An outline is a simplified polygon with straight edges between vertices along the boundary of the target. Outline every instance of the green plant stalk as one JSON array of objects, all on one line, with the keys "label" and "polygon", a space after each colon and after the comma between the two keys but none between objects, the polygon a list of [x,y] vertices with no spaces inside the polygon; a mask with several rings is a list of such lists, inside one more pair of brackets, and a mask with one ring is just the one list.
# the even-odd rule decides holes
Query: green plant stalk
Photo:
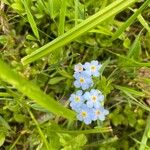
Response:
[{"label": "green plant stalk", "polygon": [[50,132],[66,133],[71,134],[89,134],[102,133],[109,132],[113,130],[109,127],[105,127],[103,128],[98,128],[86,130],[50,130]]},{"label": "green plant stalk", "polygon": [[[63,35],[65,30],[65,18],[66,14],[67,2],[66,0],[62,0],[61,5],[61,7],[59,15],[59,21],[58,32],[58,36]],[[62,48],[58,48],[55,52],[54,56],[55,56],[58,61],[58,58],[63,58],[63,49]]]},{"label": "green plant stalk", "polygon": [[0,78],[4,81],[12,85],[17,89],[22,92],[22,93],[30,98],[35,101],[44,108],[53,113],[57,115],[62,116],[68,119],[74,120],[76,115],[75,112],[72,111],[64,107],[56,101],[51,97],[48,95],[47,95],[42,91],[40,89],[37,85],[34,84],[30,81],[25,80],[24,78],[20,76],[17,72],[13,71],[10,67],[1,60],[0,61]]},{"label": "green plant stalk", "polygon": [[9,149],[9,150],[13,150],[15,146],[20,139],[22,135],[21,133],[17,138],[13,144]]},{"label": "green plant stalk", "polygon": [[31,109],[27,108],[29,113],[37,128],[41,137],[42,138],[44,143],[47,150],[49,150],[48,142],[47,141],[45,136],[40,127],[33,114],[30,110]]},{"label": "green plant stalk", "polygon": [[4,92],[0,92],[0,97],[10,97],[12,96],[8,93]]},{"label": "green plant stalk", "polygon": [[52,51],[61,47],[67,44],[72,41],[78,37],[82,35],[102,22],[107,20],[109,18],[115,15],[126,8],[138,0],[123,1],[125,0],[118,0],[109,5],[105,8],[101,10],[97,13],[87,19],[70,30],[61,36],[60,36],[51,42],[45,45],[33,52],[31,54],[26,56],[21,60],[23,64],[24,65],[28,64],[44,56]]},{"label": "green plant stalk", "polygon": [[143,5],[137,10],[135,12],[123,25],[119,28],[113,36],[112,39],[112,41],[116,39],[130,26],[137,18],[143,10],[147,7],[150,2],[150,0],[146,0],[148,1],[145,1]]},{"label": "green plant stalk", "polygon": [[67,1],[66,0],[62,0],[62,3],[60,11],[59,20],[58,34],[59,35],[65,34],[64,33],[65,21],[66,9],[67,5]]},{"label": "green plant stalk", "polygon": [[142,138],[139,150],[145,150],[145,147],[147,146],[145,146],[147,142],[148,138],[148,136],[147,135],[150,128],[150,112],[146,122],[146,127]]},{"label": "green plant stalk", "polygon": [[78,14],[79,4],[79,0],[74,0],[75,6],[75,27],[78,23]]}]

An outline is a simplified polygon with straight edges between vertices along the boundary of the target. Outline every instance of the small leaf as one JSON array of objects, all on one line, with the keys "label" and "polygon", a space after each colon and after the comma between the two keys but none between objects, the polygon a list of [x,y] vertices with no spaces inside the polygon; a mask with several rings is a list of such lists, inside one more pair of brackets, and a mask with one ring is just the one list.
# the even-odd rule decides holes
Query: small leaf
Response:
[{"label": "small leaf", "polygon": [[150,129],[149,128],[147,135],[149,139],[150,137]]},{"label": "small leaf", "polygon": [[5,135],[2,133],[0,133],[0,145],[1,147],[4,143],[5,139]]},{"label": "small leaf", "polygon": [[49,80],[51,81],[47,82],[52,85],[56,84],[65,79],[67,78],[64,77],[56,77]]},{"label": "small leaf", "polygon": [[22,123],[25,121],[25,116],[21,114],[16,114],[15,113],[14,118],[17,122]]},{"label": "small leaf", "polygon": [[24,10],[22,6],[21,3],[17,2],[15,3],[14,3],[10,6],[17,11],[21,12],[25,11]]},{"label": "small leaf", "polygon": [[36,39],[35,37],[29,34],[26,36],[26,39],[33,41],[37,40]]}]

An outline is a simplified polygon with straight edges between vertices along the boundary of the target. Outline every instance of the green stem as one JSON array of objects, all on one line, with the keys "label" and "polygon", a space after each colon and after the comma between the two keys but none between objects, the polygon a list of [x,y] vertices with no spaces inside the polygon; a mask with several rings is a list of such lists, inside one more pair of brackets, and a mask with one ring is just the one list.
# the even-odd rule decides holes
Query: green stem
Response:
[{"label": "green stem", "polygon": [[139,150],[145,150],[146,145],[148,138],[148,136],[147,135],[150,128],[150,112],[146,122],[146,127],[142,138]]},{"label": "green stem", "polygon": [[31,109],[27,108],[30,115],[36,126],[43,141],[45,145],[47,150],[49,150],[48,142],[47,142],[46,138],[43,133],[40,127],[33,114],[30,110]]}]

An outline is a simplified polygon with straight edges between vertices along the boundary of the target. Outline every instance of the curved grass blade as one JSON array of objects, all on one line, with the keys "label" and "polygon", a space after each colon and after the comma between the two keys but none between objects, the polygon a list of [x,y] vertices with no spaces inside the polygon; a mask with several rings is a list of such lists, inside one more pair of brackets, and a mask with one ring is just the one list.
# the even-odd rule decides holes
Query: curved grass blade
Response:
[{"label": "curved grass blade", "polygon": [[102,22],[107,20],[109,18],[115,15],[126,8],[138,0],[123,1],[125,0],[117,0],[98,12],[73,28],[64,34],[60,36],[51,42],[45,45],[33,52],[29,55],[28,55],[21,60],[23,64],[24,65],[28,64],[44,56],[52,51],[61,47],[67,44],[72,41],[76,38],[80,36],[96,26]]},{"label": "curved grass blade", "polygon": [[4,81],[12,85],[17,89],[22,92],[22,93],[30,98],[35,101],[44,108],[53,113],[57,115],[59,115],[69,119],[75,119],[75,113],[72,111],[64,107],[56,101],[51,97],[47,95],[43,92],[41,91],[39,87],[34,84],[30,81],[25,80],[24,78],[20,76],[17,72],[13,71],[10,67],[1,60],[0,61],[0,66],[1,70],[0,74],[0,78]]}]

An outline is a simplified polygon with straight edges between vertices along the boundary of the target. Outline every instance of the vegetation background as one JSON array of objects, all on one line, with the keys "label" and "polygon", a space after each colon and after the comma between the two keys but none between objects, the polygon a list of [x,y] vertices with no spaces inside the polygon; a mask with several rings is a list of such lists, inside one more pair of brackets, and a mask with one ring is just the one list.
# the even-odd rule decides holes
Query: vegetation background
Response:
[{"label": "vegetation background", "polygon": [[[150,67],[150,0],[66,0],[1,0],[0,3],[0,150],[85,150],[150,150]],[[93,122],[90,126],[76,120],[74,111],[70,111],[68,99],[71,93],[74,92],[73,81],[73,66],[78,63],[82,63],[93,60],[97,60],[103,64],[100,77],[97,81],[97,87],[106,95],[105,106],[110,113],[104,122]]]}]

